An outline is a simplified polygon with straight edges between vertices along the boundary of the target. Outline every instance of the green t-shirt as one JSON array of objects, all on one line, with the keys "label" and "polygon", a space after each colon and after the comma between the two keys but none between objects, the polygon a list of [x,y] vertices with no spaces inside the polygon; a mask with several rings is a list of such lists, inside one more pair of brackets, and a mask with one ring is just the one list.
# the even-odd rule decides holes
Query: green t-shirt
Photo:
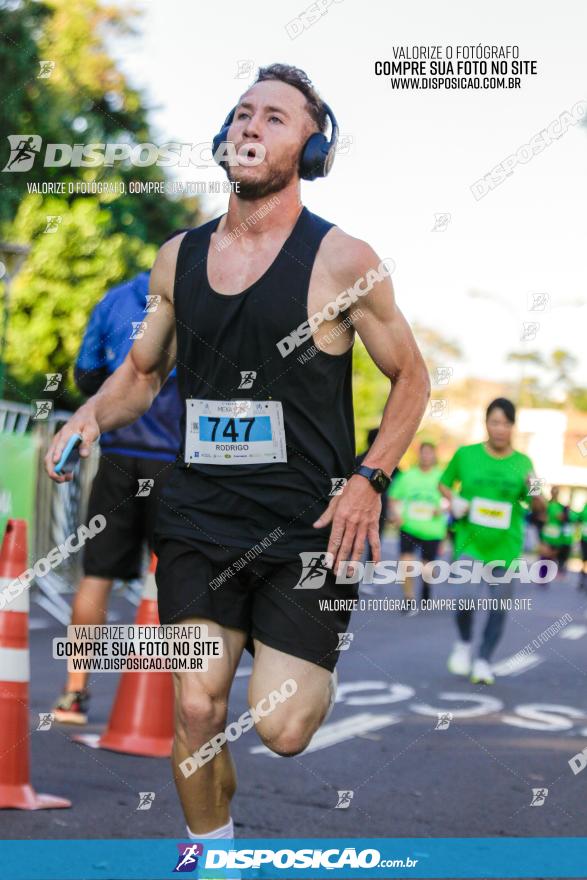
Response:
[{"label": "green t-shirt", "polygon": [[571,544],[574,539],[587,540],[587,505],[585,505],[582,511],[569,510],[569,518],[571,538]]},{"label": "green t-shirt", "polygon": [[568,523],[563,522],[563,515],[565,508],[560,502],[550,500],[547,505],[547,519],[541,531],[541,539],[546,543],[552,546],[560,546],[572,543],[573,535],[572,514]]},{"label": "green t-shirt", "polygon": [[446,535],[446,520],[444,514],[435,514],[440,507],[442,496],[438,489],[438,485],[442,471],[441,467],[434,467],[424,472],[419,466],[415,466],[401,473],[394,480],[390,493],[390,497],[401,502],[402,531],[422,540],[442,540]]},{"label": "green t-shirt", "polygon": [[455,554],[469,556],[487,563],[491,561],[504,560],[505,567],[520,556],[523,548],[524,530],[524,509],[521,502],[528,500],[528,476],[534,472],[532,462],[525,454],[515,451],[504,458],[496,458],[488,453],[483,442],[461,447],[457,450],[440,479],[441,483],[451,489],[459,484],[459,495],[470,502],[467,515],[455,522]]}]

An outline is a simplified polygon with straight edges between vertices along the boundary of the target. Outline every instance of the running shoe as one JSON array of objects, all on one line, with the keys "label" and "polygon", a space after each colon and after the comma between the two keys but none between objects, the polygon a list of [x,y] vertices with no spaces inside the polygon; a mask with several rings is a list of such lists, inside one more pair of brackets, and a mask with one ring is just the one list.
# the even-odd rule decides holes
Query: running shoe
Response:
[{"label": "running shoe", "polygon": [[419,613],[419,609],[417,606],[409,609],[402,609],[402,614],[407,618],[416,617]]},{"label": "running shoe", "polygon": [[452,674],[460,676],[466,676],[470,674],[471,670],[471,645],[469,642],[457,641],[454,645],[451,655],[449,657],[447,664],[449,670]]},{"label": "running shoe", "polygon": [[495,681],[490,664],[484,659],[478,658],[474,661],[470,679],[472,683],[479,684],[492,685]]},{"label": "running shoe", "polygon": [[87,690],[79,691],[66,691],[60,696],[52,710],[57,722],[67,724],[86,725],[88,720],[87,715],[89,700],[89,694]]}]

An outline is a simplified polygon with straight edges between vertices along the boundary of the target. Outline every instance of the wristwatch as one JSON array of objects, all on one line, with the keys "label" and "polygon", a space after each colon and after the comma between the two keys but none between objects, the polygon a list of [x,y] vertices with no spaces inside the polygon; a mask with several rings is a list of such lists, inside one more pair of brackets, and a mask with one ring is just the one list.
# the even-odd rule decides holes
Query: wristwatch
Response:
[{"label": "wristwatch", "polygon": [[390,477],[386,475],[382,469],[378,468],[372,468],[362,465],[356,469],[355,473],[368,479],[371,485],[378,493],[382,494],[386,492],[390,484]]}]

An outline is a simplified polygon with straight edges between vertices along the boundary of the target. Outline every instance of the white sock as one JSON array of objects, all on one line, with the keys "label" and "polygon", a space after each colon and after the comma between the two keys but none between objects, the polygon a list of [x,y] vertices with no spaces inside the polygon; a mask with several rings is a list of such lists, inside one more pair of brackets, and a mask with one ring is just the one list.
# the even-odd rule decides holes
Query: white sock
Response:
[{"label": "white sock", "polygon": [[191,830],[187,825],[186,828],[187,832],[190,839],[195,840],[220,839],[234,839],[234,827],[232,817],[227,824],[210,832],[198,834],[191,831]]}]

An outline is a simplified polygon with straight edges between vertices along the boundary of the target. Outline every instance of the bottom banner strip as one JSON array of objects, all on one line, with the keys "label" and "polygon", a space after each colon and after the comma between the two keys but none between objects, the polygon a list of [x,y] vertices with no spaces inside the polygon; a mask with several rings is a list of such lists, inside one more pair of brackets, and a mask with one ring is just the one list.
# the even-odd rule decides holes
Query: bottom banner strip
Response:
[{"label": "bottom banner strip", "polygon": [[372,838],[294,839],[257,838],[251,839],[193,841],[160,839],[130,840],[0,840],[0,861],[2,880],[158,880],[185,874],[201,880],[246,880],[254,878],[362,878],[368,880],[391,878],[443,878],[449,880],[460,878],[584,878],[587,874],[587,838]]}]

